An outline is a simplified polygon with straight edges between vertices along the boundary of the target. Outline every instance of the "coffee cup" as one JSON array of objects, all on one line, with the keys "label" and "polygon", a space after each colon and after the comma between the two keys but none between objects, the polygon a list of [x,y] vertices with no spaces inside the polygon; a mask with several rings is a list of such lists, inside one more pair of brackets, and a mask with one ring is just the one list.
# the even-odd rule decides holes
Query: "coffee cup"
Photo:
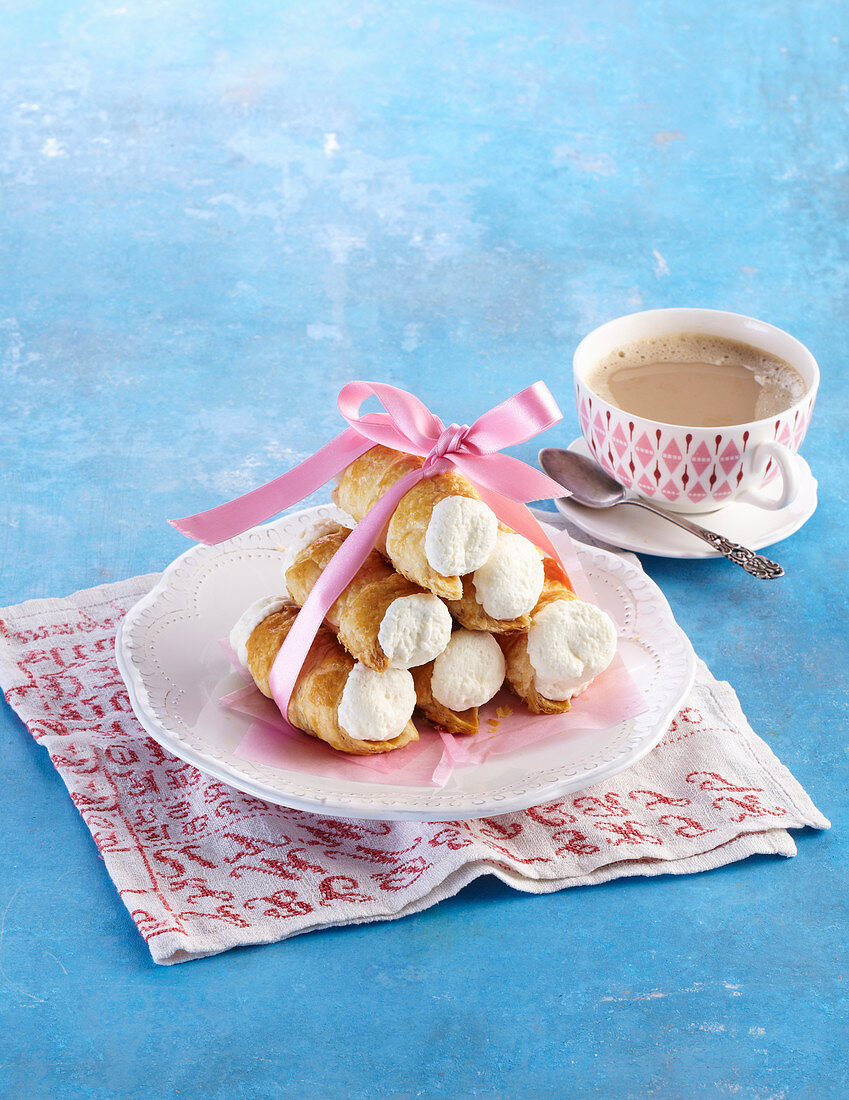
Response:
[{"label": "coffee cup", "polygon": [[[798,451],[809,425],[819,380],[818,364],[808,349],[791,335],[765,322],[733,313],[707,309],[671,308],[641,312],[617,318],[591,331],[577,347],[573,362],[576,403],[581,432],[594,458],[614,479],[640,497],[678,513],[712,512],[734,501],[768,509],[784,508],[798,493],[801,469]],[[688,339],[722,340],[748,346],[791,367],[798,377],[793,401],[781,411],[735,423],[707,427],[655,418],[653,408],[641,409],[641,416],[625,410],[598,392],[600,385],[592,380],[593,369],[619,349],[662,338],[679,338],[685,333]]]}]

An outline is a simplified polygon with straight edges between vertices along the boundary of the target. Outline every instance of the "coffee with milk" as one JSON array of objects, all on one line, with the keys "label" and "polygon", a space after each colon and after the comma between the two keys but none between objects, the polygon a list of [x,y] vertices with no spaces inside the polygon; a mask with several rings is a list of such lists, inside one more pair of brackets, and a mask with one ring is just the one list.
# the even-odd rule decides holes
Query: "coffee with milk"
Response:
[{"label": "coffee with milk", "polygon": [[777,415],[789,408],[805,394],[806,386],[800,374],[787,362],[748,344],[716,336],[692,333],[645,337],[615,348],[589,369],[585,379],[588,387],[604,400],[624,411],[655,421],[671,424],[707,427],[743,424]]}]

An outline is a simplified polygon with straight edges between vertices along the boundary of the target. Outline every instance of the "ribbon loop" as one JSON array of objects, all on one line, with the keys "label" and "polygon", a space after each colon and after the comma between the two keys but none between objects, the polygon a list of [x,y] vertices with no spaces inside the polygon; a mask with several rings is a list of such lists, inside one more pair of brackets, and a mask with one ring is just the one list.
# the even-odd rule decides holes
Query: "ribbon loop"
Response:
[{"label": "ribbon loop", "polygon": [[[422,456],[427,454],[443,430],[443,423],[414,395],[387,384],[355,381],[345,385],[339,393],[338,406],[341,414],[352,428],[375,443]],[[360,407],[369,396],[376,396],[387,412],[360,414]]]},{"label": "ribbon loop", "polygon": [[470,428],[467,441],[468,446],[474,446],[476,454],[487,455],[526,441],[537,435],[562,419],[562,414],[552,394],[544,382],[538,381],[480,416]]}]

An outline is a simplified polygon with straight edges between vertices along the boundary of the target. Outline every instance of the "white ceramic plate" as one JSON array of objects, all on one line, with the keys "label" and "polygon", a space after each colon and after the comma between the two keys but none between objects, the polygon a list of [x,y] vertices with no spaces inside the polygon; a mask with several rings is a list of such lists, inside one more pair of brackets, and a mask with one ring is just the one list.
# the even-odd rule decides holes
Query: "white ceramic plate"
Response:
[{"label": "white ceramic plate", "polygon": [[691,687],[695,669],[695,654],[657,586],[635,565],[599,549],[576,545],[599,604],[616,622],[625,663],[650,705],[645,713],[608,729],[546,740],[520,752],[455,769],[444,787],[412,787],[384,782],[333,780],[241,760],[233,754],[250,721],[219,706],[218,699],[236,686],[228,661],[219,644],[243,609],[255,599],[281,588],[281,549],[318,518],[342,516],[332,505],[297,512],[215,547],[195,545],[168,567],[153,590],[127,613],[116,640],[117,660],[136,714],[144,729],[164,748],[212,776],[267,801],[328,815],[376,819],[448,820],[490,816],[544,803],[609,777],[637,761],[657,744]]},{"label": "white ceramic plate", "polygon": [[[565,497],[554,502],[561,514],[582,530],[603,543],[639,553],[665,557],[696,559],[722,557],[709,544],[644,509],[629,506],[598,510],[589,509]],[[797,531],[813,514],[817,506],[817,483],[804,459],[800,457],[800,487],[796,498],[783,509],[769,510],[742,503],[732,503],[714,512],[689,516],[693,521],[751,549],[758,550],[776,543]],[[581,437],[568,446],[568,450],[591,457],[585,441]],[[778,485],[774,489],[777,500]]]}]

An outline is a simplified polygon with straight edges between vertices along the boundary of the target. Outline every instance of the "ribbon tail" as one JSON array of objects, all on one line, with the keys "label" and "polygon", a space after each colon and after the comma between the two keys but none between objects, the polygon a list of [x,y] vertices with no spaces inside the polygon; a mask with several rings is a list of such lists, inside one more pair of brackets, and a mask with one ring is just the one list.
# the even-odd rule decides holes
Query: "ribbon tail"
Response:
[{"label": "ribbon tail", "polygon": [[180,533],[207,545],[217,544],[235,536],[254,526],[267,520],[313,492],[351,462],[373,446],[372,442],[350,427],[341,433],[309,458],[281,476],[231,501],[195,515],[169,521]]},{"label": "ribbon tail", "polygon": [[574,590],[564,563],[559,553],[537,520],[524,503],[512,499],[478,484],[476,488],[482,499],[493,511],[500,520],[528,539],[555,561],[562,572],[562,578],[572,591]]},{"label": "ribbon tail", "polygon": [[358,572],[370,551],[390,519],[401,497],[425,475],[420,467],[407,474],[388,490],[352,531],[320,575],[299,612],[275,659],[269,678],[269,685],[272,696],[284,718],[288,719],[289,703],[303,665],[316,634],[330,608]]}]

